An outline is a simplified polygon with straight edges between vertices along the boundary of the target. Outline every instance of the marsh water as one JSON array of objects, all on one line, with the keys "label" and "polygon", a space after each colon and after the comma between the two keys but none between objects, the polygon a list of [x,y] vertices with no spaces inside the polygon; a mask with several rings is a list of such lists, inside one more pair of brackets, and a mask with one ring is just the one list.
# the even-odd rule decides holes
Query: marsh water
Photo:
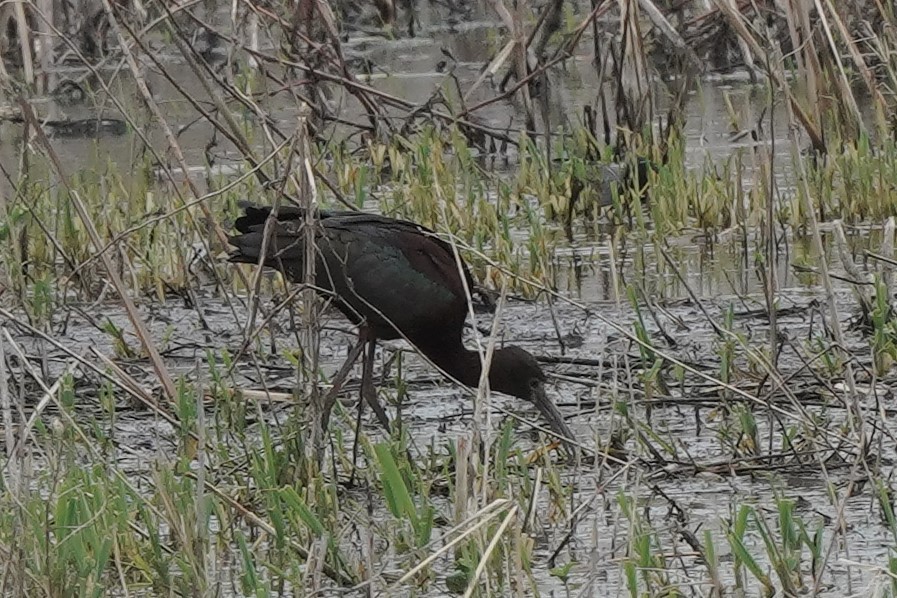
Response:
[{"label": "marsh water", "polygon": [[[631,532],[629,522],[609,510],[621,489],[643,497],[642,512],[660,533],[657,543],[672,547],[676,526],[660,524],[676,507],[686,514],[685,528],[712,531],[724,561],[730,558],[720,523],[733,517],[732,504],[753,504],[773,520],[775,497],[798,498],[798,512],[810,526],[820,525],[829,541],[839,515],[827,495],[829,483],[844,484],[847,469],[833,464],[829,480],[816,471],[805,472],[798,466],[727,472],[726,448],[712,431],[719,421],[696,425],[714,406],[678,392],[666,402],[641,396],[637,379],[617,373],[639,364],[638,348],[625,335],[639,318],[623,288],[637,280],[659,316],[644,323],[652,337],[664,334],[676,342],[668,351],[687,363],[713,363],[721,342],[714,325],[731,308],[739,332],[756,341],[768,335],[763,282],[756,276],[754,257],[735,233],[708,238],[697,232],[670,241],[677,271],[658,261],[647,239],[630,238],[628,253],[619,254],[611,234],[579,234],[556,251],[557,290],[572,301],[528,302],[511,299],[504,310],[500,336],[539,355],[588,360],[607,365],[557,364],[548,366],[555,377],[551,391],[576,432],[602,443],[623,424],[610,403],[631,395],[634,418],[650,416],[653,431],[670,442],[681,457],[661,472],[637,465],[638,474],[604,486],[608,474],[598,466],[583,465],[565,470],[565,483],[577,485],[573,504],[588,505],[572,524],[572,537],[563,554],[576,563],[565,582],[549,573],[547,558],[563,543],[571,527],[551,520],[552,512],[537,515],[537,554],[546,561],[532,567],[543,595],[630,595],[618,559],[624,555],[620,539]],[[472,85],[500,42],[487,10],[462,23],[444,23],[438,10],[423,2],[417,37],[396,39],[356,32],[343,44],[347,59],[367,59],[376,66],[367,84],[413,103],[423,103],[447,80],[439,65],[451,54],[462,90]],[[773,142],[788,148],[786,117],[779,103],[774,106],[773,133],[758,145],[746,133],[765,109],[766,92],[737,73],[701,81],[686,104],[684,132],[687,168],[705,170],[739,152],[747,156]],[[188,373],[209,349],[233,349],[240,344],[248,311],[237,301],[235,323],[230,306],[209,291],[190,309],[177,300],[161,303],[143,299],[139,305],[155,338],[164,338],[164,356],[175,372]],[[867,595],[887,579],[875,568],[885,567],[894,543],[872,497],[861,494],[846,503],[844,518],[851,526],[830,564],[822,595]],[[441,381],[410,352],[403,363],[410,391],[402,418],[422,447],[432,439],[466,436],[473,408],[468,395]],[[792,343],[807,342],[821,323],[825,296],[817,273],[793,267],[795,263],[818,264],[810,238],[784,234],[776,265],[781,334]],[[207,153],[214,129],[200,119],[169,82],[149,68],[147,80],[173,128],[185,127],[178,135],[195,181],[204,191]],[[170,449],[171,427],[139,412],[121,414],[117,423],[123,469],[138,477]],[[552,119],[561,123],[578,119],[583,105],[594,101],[599,87],[586,42],[574,57],[552,72],[551,99]],[[52,143],[68,173],[119,166],[129,169],[137,144],[130,134],[83,138],[55,138]],[[78,307],[55,336],[72,349],[92,347],[111,356],[114,343],[79,312],[100,313],[126,330],[127,318],[115,300]],[[267,388],[290,394],[296,378],[288,361],[274,357],[265,371]],[[14,172],[21,143],[19,125],[0,124],[0,162]],[[326,330],[321,346],[325,367],[336,369],[345,357],[350,336]],[[45,114],[59,110],[69,117],[121,116],[101,93],[99,106],[55,107],[48,101]],[[499,128],[520,120],[513,102],[498,102],[476,114],[483,121]],[[202,99],[207,94],[174,53],[164,58],[182,90]],[[241,169],[238,152],[219,138],[213,148],[216,172]],[[697,554],[667,554],[683,577],[669,581],[685,588],[703,581],[688,576]],[[786,151],[774,163],[779,194],[789,195],[795,177]],[[852,285],[835,281],[836,302],[845,321],[857,310]],[[134,105],[136,93],[125,71],[108,71],[113,93]],[[850,230],[855,251],[878,246],[879,228],[872,226]],[[276,95],[267,106],[287,131],[293,128],[292,102],[278,108]],[[780,447],[783,428],[770,417],[759,435]],[[163,156],[167,143],[158,127],[148,123],[144,131]],[[296,341],[288,324],[276,326],[275,341],[283,349]],[[534,416],[515,400],[495,395],[493,405]],[[254,368],[237,374],[237,385],[260,386]],[[488,99],[497,92],[487,83],[468,99],[469,104]],[[49,369],[58,373],[66,356],[50,347]],[[825,242],[833,273],[844,273],[832,244]],[[274,404],[264,414],[274,420],[292,407]],[[350,101],[337,97],[335,103],[345,100],[344,119],[359,120]],[[896,458],[893,447],[882,446],[880,458],[884,463]],[[847,345],[866,346],[859,333],[849,332]],[[398,345],[389,343],[378,360],[378,368]],[[84,73],[60,69],[53,77],[78,77]],[[155,194],[171,193],[170,184],[159,182]],[[0,193],[11,194],[9,182],[0,177]],[[444,595],[444,584],[436,583],[431,595]],[[494,428],[506,417],[496,411],[492,417]],[[782,364],[798,357],[783,349]],[[38,339],[27,339],[26,343],[37,351]],[[547,489],[536,498],[548,504]],[[347,327],[333,313],[333,325]],[[661,92],[657,112],[664,112]],[[732,106],[740,126],[733,126]]]}]

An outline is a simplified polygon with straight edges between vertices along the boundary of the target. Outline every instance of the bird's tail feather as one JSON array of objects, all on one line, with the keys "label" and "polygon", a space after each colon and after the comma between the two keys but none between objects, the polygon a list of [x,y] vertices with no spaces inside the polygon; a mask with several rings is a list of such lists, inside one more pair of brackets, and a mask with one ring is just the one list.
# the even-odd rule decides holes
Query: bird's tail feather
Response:
[{"label": "bird's tail feather", "polygon": [[[275,223],[271,236],[265,249],[265,259],[263,265],[278,268],[286,265],[293,266],[302,262],[303,258],[303,250],[302,237],[288,231],[283,230],[280,225]],[[250,232],[228,237],[228,242],[234,247],[228,255],[229,262],[258,264],[261,258],[264,235],[264,224],[254,226]]]},{"label": "bird's tail feather", "polygon": [[[272,210],[271,206],[266,206],[258,205],[248,201],[240,200],[237,205],[243,210],[243,214],[234,221],[234,226],[240,233],[250,233],[255,226],[264,225]],[[305,216],[306,211],[304,208],[288,205],[278,207],[277,218],[279,222],[302,220]]]}]

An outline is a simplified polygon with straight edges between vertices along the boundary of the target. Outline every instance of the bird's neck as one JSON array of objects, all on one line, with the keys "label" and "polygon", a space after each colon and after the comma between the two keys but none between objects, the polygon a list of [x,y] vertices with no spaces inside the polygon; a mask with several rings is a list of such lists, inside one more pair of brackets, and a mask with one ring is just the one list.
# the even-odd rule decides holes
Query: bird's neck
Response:
[{"label": "bird's neck", "polygon": [[[457,346],[427,347],[420,347],[423,353],[437,366],[459,382],[469,387],[477,388],[482,374],[482,364],[479,352],[466,349],[460,342]],[[501,355],[502,349],[496,349],[493,353],[489,374],[490,388],[494,391],[508,393],[509,389],[503,382],[506,378],[501,374],[503,370]]]},{"label": "bird's neck", "polygon": [[450,376],[466,386],[477,388],[482,371],[482,364],[478,353],[465,348],[460,344],[455,347],[422,347],[422,352],[437,366]]}]

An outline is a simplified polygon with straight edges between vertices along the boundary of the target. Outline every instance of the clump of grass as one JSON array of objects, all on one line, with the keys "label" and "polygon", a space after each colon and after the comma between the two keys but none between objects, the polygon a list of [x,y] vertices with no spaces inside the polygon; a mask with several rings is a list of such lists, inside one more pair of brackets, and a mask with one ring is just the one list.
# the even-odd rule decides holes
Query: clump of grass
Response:
[{"label": "clump of grass", "polygon": [[894,207],[897,203],[897,190],[891,182],[897,171],[897,146],[890,137],[883,138],[874,144],[865,135],[852,144],[844,143],[841,151],[832,153],[820,159],[811,170],[811,187],[820,212],[827,220],[836,218],[852,223],[883,220],[895,214]]},{"label": "clump of grass", "polygon": [[872,331],[870,342],[872,346],[873,364],[877,375],[884,376],[890,371],[892,366],[897,359],[897,322],[892,305],[890,303],[888,289],[880,277],[876,277],[874,300],[870,316]]},{"label": "clump of grass", "polygon": [[765,596],[771,596],[775,594],[775,589],[769,577],[749,550],[745,541],[748,530],[749,520],[753,512],[752,508],[746,505],[741,505],[737,510],[726,534],[727,539],[734,558],[733,569],[735,580],[735,587],[737,591],[743,591],[749,588],[747,574],[753,575],[762,587]]},{"label": "clump of grass", "polygon": [[434,508],[428,504],[427,495],[416,492],[422,505],[416,505],[409,490],[409,485],[421,491],[422,487],[407,464],[400,470],[396,457],[388,443],[380,443],[373,447],[379,469],[379,477],[389,509],[395,519],[409,523],[411,534],[401,534],[397,548],[400,552],[412,548],[420,548],[429,542],[433,527]]},{"label": "clump of grass", "polygon": [[676,585],[669,573],[661,539],[650,524],[644,521],[640,513],[638,500],[621,492],[617,496],[617,503],[623,516],[628,524],[627,537],[628,541],[627,554],[623,566],[627,589],[633,598],[647,593],[652,594],[659,592],[676,593]]}]

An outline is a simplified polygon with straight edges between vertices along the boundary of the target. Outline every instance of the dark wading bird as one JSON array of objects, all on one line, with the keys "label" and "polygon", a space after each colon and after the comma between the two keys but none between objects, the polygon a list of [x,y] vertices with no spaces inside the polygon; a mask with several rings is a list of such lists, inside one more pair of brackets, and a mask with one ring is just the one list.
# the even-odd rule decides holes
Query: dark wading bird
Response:
[{"label": "dark wading bird", "polygon": [[[456,261],[452,247],[427,228],[411,222],[360,212],[319,211],[315,220],[317,252],[315,285],[320,292],[332,298],[337,308],[359,328],[359,342],[344,366],[345,372],[357,358],[360,347],[366,344],[361,393],[388,430],[389,424],[377,400],[372,381],[374,346],[377,340],[406,339],[443,371],[468,387],[478,386],[482,370],[480,354],[463,347],[462,334],[468,310],[465,282],[470,292],[476,287],[466,264]],[[533,402],[556,435],[573,440],[574,436],[557,408],[544,391],[545,376],[535,358],[518,346],[494,349],[489,375],[490,389]],[[263,265],[278,269],[290,280],[302,283],[304,275],[303,261],[305,212],[302,208],[280,206],[272,228]],[[235,249],[230,255],[231,262],[259,264],[265,226],[272,208],[241,202],[244,214],[236,220],[235,227],[241,234],[228,238]],[[331,404],[325,406],[321,425],[327,427]]]},{"label": "dark wading bird", "polygon": [[[658,171],[658,165],[644,157],[636,157],[634,170],[631,160],[616,162],[587,162],[582,173],[578,175],[574,172],[571,176],[570,202],[565,215],[565,230],[568,237],[572,242],[572,230],[574,213],[579,210],[587,214],[591,212],[590,205],[600,210],[614,204],[614,193],[622,199],[628,190],[634,187],[643,203],[648,199],[649,189],[649,170]],[[630,206],[626,202],[625,206],[628,213]],[[556,160],[556,164],[563,164],[562,160]],[[584,193],[588,188],[590,193]]]}]

